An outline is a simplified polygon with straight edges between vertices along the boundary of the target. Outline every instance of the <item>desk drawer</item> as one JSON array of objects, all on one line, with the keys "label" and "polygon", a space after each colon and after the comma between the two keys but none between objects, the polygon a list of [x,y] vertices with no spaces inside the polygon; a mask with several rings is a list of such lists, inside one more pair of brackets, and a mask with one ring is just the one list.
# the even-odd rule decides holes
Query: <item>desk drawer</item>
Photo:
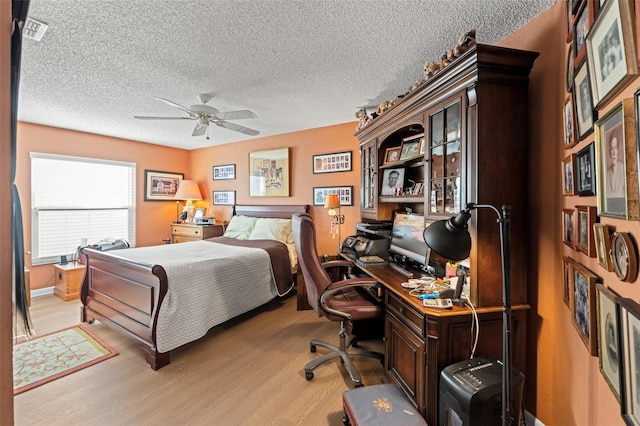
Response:
[{"label": "desk drawer", "polygon": [[188,237],[193,237],[197,239],[201,239],[203,231],[201,227],[189,226],[172,226],[171,233],[173,235],[178,235]]},{"label": "desk drawer", "polygon": [[386,309],[394,313],[394,315],[415,333],[423,337],[425,336],[425,315],[417,311],[403,301],[396,295],[388,290],[386,293]]}]

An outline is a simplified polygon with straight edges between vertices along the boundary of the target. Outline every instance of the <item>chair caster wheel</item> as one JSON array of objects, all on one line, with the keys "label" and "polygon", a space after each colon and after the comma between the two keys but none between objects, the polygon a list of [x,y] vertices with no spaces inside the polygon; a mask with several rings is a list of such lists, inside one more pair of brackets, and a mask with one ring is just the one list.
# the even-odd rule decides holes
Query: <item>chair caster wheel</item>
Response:
[{"label": "chair caster wheel", "polygon": [[314,377],[314,374],[311,372],[305,372],[305,377],[307,381],[311,381]]},{"label": "chair caster wheel", "polygon": [[310,351],[311,353],[315,353],[317,349],[318,348],[314,345],[310,345]]}]

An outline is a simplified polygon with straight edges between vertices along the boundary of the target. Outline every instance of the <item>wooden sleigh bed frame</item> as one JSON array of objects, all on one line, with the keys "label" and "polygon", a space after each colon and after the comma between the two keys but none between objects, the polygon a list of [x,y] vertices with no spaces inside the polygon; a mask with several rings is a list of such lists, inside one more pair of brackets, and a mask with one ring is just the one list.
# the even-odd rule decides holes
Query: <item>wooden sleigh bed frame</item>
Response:
[{"label": "wooden sleigh bed frame", "polygon": [[[97,319],[102,323],[136,340],[144,351],[146,361],[154,371],[170,363],[170,351],[162,353],[157,351],[156,329],[159,309],[167,292],[168,284],[166,272],[161,265],[153,265],[140,263],[117,256],[117,251],[103,252],[85,247],[82,252],[86,257],[87,268],[80,293],[81,303],[81,321],[90,323]],[[290,218],[295,213],[308,211],[309,205],[282,205],[266,206],[236,205],[232,214],[264,218]]]}]

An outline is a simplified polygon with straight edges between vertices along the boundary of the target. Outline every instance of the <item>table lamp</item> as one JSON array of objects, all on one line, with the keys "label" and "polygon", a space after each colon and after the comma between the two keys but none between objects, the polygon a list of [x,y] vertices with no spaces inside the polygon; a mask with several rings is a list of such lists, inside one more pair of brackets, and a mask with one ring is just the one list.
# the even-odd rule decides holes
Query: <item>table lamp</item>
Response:
[{"label": "table lamp", "polygon": [[502,206],[502,211],[491,205],[468,203],[462,212],[452,218],[435,222],[424,230],[423,235],[426,244],[439,255],[449,260],[459,261],[468,257],[471,249],[471,240],[467,224],[471,216],[470,211],[482,208],[489,208],[497,214],[500,231],[502,270],[503,304],[503,354],[501,399],[502,409],[502,425],[511,425],[514,421],[511,379],[511,318],[510,243],[511,206],[507,205]]},{"label": "table lamp", "polygon": [[[196,182],[192,180],[182,180],[180,183],[178,188],[174,197],[177,200],[187,200],[185,205],[187,213],[186,223],[192,223],[195,211],[193,200],[202,200],[200,191]],[[176,201],[177,209],[178,211],[178,205],[179,201]]]}]

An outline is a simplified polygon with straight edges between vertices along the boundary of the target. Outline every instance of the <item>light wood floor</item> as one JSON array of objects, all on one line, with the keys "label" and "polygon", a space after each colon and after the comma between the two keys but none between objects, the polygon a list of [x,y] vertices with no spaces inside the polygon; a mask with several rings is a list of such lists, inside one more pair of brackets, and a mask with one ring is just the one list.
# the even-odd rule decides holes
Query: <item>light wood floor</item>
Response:
[{"label": "light wood floor", "polygon": [[[309,351],[309,338],[317,338],[337,344],[338,323],[332,323],[310,311],[296,311],[296,297],[271,303],[238,319],[212,329],[204,338],[173,351],[171,364],[158,371],[152,371],[145,362],[143,353],[135,343],[97,322],[88,327],[119,352],[118,356],[18,395],[14,399],[16,425],[298,425],[341,425],[342,412],[341,393],[352,387],[347,374],[338,361],[319,367],[312,382],[305,381],[303,366],[309,361],[324,353],[321,347],[315,355]],[[37,334],[40,335],[78,324],[80,316],[80,303],[76,301],[65,302],[52,295],[33,298],[31,312]],[[377,360],[356,357],[356,363],[366,385],[380,383],[384,368]],[[383,351],[382,340],[361,341],[362,348]]]}]

